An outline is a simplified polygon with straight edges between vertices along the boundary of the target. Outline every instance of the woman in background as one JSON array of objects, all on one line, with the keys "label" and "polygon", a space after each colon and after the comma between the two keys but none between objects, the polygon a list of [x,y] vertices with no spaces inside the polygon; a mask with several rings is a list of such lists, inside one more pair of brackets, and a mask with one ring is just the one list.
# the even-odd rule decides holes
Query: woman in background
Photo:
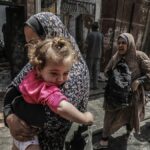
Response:
[{"label": "woman in background", "polygon": [[144,52],[136,50],[135,42],[133,37],[132,34],[128,33],[123,33],[119,35],[117,43],[117,51],[111,59],[108,64],[105,70],[105,75],[109,78],[108,74],[110,70],[113,70],[118,62],[123,58],[127,64],[131,73],[131,81],[132,79],[131,87],[132,95],[133,96],[129,97],[131,104],[128,106],[122,108],[122,106],[115,107],[115,108],[111,105],[104,99],[104,110],[105,112],[103,130],[102,137],[99,142],[94,145],[94,149],[99,149],[108,148],[108,143],[109,137],[123,126],[126,126],[127,132],[127,136],[128,138],[133,128],[138,135],[140,132],[140,121],[144,119],[145,111],[145,107],[146,101],[145,97],[144,84],[145,82],[150,81],[150,60],[149,58]]}]

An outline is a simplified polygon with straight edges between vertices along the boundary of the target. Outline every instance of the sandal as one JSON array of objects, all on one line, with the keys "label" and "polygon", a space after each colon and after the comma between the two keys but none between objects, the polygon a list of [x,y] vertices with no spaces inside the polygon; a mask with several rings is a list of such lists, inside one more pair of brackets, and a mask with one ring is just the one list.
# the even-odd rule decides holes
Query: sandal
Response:
[{"label": "sandal", "polygon": [[125,139],[127,140],[131,135],[131,132],[127,132],[125,135]]},{"label": "sandal", "polygon": [[131,131],[127,131],[127,133],[125,135],[125,139],[127,140],[132,138],[133,134],[133,132]]},{"label": "sandal", "polygon": [[93,146],[94,150],[107,149],[108,147],[108,145],[102,145],[99,141],[97,144],[96,142]]}]

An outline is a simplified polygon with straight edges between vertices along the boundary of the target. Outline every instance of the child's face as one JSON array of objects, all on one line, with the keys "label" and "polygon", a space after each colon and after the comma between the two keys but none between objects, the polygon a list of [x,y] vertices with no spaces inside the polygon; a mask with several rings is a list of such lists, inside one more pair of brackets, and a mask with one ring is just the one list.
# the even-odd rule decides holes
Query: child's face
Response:
[{"label": "child's face", "polygon": [[63,84],[68,78],[68,75],[71,67],[70,65],[68,66],[61,64],[63,65],[56,65],[48,64],[42,69],[37,71],[39,76],[46,82],[51,83],[55,83],[53,84],[59,85]]}]

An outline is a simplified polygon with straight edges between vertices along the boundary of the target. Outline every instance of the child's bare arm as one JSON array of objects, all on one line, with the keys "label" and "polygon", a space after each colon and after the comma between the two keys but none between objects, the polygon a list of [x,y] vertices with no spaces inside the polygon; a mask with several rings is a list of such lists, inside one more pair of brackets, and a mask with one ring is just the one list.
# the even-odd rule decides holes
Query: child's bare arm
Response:
[{"label": "child's bare arm", "polygon": [[84,124],[89,125],[93,123],[94,119],[93,115],[89,112],[81,113],[83,112],[81,112],[75,107],[70,103],[64,100],[62,101],[61,101],[58,108],[57,107],[57,111],[56,113],[60,115],[62,117],[68,120],[75,122]]}]

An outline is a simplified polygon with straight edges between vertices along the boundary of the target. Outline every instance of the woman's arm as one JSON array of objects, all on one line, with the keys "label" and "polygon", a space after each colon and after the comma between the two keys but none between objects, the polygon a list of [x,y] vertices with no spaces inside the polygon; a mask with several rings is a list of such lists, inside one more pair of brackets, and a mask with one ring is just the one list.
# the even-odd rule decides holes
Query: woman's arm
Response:
[{"label": "woman's arm", "polygon": [[20,95],[20,93],[17,89],[16,87],[12,86],[10,86],[7,91],[4,97],[4,119],[5,125],[9,127],[11,135],[16,139],[22,141],[28,140],[32,138],[35,133],[32,130],[27,124],[15,115],[12,109],[12,105],[11,104],[13,100],[16,96]]},{"label": "woman's arm", "polygon": [[9,128],[11,135],[17,140],[22,141],[26,141],[32,139],[33,137],[36,133],[36,132],[31,128],[23,121],[14,114],[9,114],[6,119],[7,120],[5,120]]},{"label": "woman's arm", "polygon": [[13,114],[12,105],[11,104],[13,100],[15,97],[20,95],[20,93],[17,89],[17,88],[12,85],[10,86],[9,86],[5,94],[4,99],[4,111],[3,109],[4,116],[4,120],[6,127],[7,125],[6,120],[7,116],[10,116],[8,115]]},{"label": "woman's arm", "polygon": [[145,53],[141,51],[137,51],[137,59],[141,73],[141,77],[140,77],[136,80],[140,81],[138,82],[144,86],[144,89],[149,91],[150,89],[150,59]]},{"label": "woman's arm", "polygon": [[23,78],[27,73],[29,71],[33,68],[32,67],[30,63],[27,63],[20,72],[14,79],[10,85],[9,86],[4,97],[4,120],[6,125],[7,125],[5,119],[6,121],[6,119],[8,115],[13,113],[12,109],[11,104],[13,100],[16,96],[21,95],[19,91],[18,92],[17,88]]}]

